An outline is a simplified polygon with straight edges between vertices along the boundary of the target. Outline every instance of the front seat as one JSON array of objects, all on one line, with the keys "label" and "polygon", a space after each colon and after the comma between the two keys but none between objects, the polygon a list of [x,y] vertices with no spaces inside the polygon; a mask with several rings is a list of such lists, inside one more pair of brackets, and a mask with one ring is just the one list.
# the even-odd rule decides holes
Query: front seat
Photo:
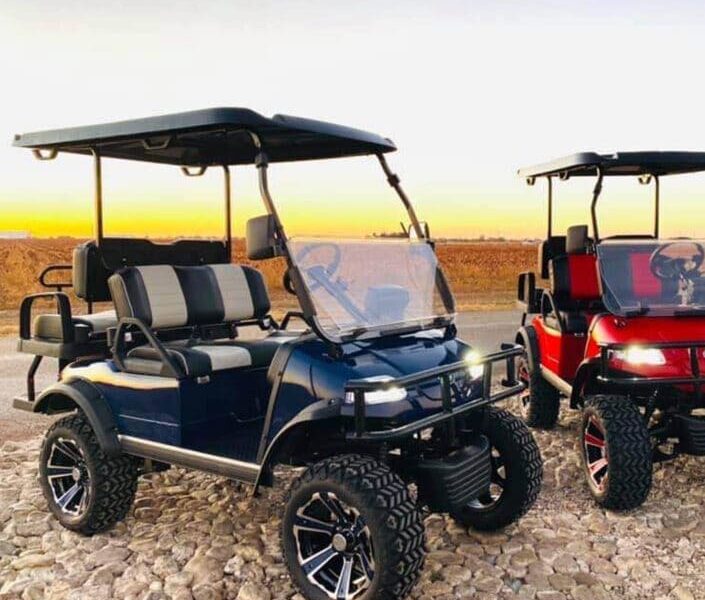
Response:
[{"label": "front seat", "polygon": [[587,224],[568,227],[566,239],[566,253],[551,260],[549,265],[551,310],[545,314],[545,322],[547,326],[570,334],[586,334],[593,315],[603,309],[596,260],[592,247],[592,241],[588,236]]}]

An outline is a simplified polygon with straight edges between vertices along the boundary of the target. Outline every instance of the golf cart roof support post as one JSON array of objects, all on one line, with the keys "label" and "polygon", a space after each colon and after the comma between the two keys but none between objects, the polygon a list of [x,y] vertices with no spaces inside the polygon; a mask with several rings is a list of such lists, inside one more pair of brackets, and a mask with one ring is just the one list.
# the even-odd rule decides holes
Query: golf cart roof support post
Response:
[{"label": "golf cart roof support post", "polygon": [[547,234],[547,239],[551,239],[552,235],[553,209],[553,185],[551,176],[546,176],[547,181],[548,205],[548,211]]},{"label": "golf cart roof support post", "polygon": [[229,165],[222,165],[224,176],[225,208],[225,243],[229,260],[231,258],[232,250],[232,235],[231,212],[231,179]]},{"label": "golf cart roof support post", "polygon": [[102,185],[102,172],[101,157],[99,151],[95,148],[91,148],[91,152],[94,158],[94,189],[95,219],[95,241],[97,246],[101,245],[103,238],[103,208]]},{"label": "golf cart roof support post", "polygon": [[602,186],[604,174],[602,169],[599,165],[596,169],[597,173],[597,179],[593,191],[593,196],[591,206],[591,214],[595,244],[599,242],[599,233],[597,220],[596,207],[598,199],[602,190]]},{"label": "golf cart roof support post", "polygon": [[425,234],[418,219],[413,206],[410,200],[400,185],[400,180],[398,176],[392,172],[383,154],[379,153],[376,155],[391,187],[395,190],[405,207],[409,216],[412,225],[419,239],[425,239]]},{"label": "golf cart roof support post", "polygon": [[655,239],[659,239],[660,227],[660,181],[658,175],[653,175],[654,183],[654,201],[655,205],[654,207],[655,211],[654,232]]},{"label": "golf cart roof support post", "polygon": [[259,188],[261,197],[268,212],[273,218],[275,223],[277,234],[281,242],[286,242],[287,239],[272,197],[269,190],[267,173],[268,165],[268,160],[266,155],[261,149],[255,159],[255,164],[258,171]]}]

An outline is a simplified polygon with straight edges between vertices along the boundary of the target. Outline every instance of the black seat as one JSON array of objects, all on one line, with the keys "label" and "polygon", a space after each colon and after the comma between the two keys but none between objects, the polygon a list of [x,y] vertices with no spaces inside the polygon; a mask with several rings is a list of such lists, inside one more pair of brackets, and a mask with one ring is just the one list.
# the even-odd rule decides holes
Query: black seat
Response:
[{"label": "black seat", "polygon": [[[109,283],[117,314],[121,318],[135,318],[152,330],[192,327],[196,331],[200,328],[267,317],[270,306],[267,290],[261,274],[254,269],[244,266],[218,264],[193,267],[161,265],[128,268],[120,270],[110,278]],[[202,377],[221,370],[268,366],[281,343],[292,338],[280,335],[272,335],[262,340],[245,341],[235,340],[212,341],[192,335],[187,339],[160,345],[179,367],[182,375],[190,377]],[[160,348],[152,344],[131,348],[124,358],[116,356],[116,362],[122,363],[126,370],[145,374],[164,375],[170,373],[170,366],[162,360]]]}]

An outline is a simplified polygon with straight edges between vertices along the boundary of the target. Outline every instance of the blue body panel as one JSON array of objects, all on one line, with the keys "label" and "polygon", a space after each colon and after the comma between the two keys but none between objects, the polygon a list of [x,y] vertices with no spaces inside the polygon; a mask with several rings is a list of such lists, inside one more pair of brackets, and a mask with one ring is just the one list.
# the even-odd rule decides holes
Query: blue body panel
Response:
[{"label": "blue body panel", "polygon": [[[441,336],[426,332],[414,335],[378,338],[373,340],[348,343],[344,346],[342,358],[332,358],[325,343],[312,335],[281,345],[269,374],[266,368],[245,368],[214,372],[207,383],[199,383],[192,379],[174,380],[162,379],[166,387],[130,387],[111,361],[107,361],[110,377],[92,381],[112,409],[120,433],[172,445],[227,455],[242,460],[254,461],[262,458],[264,449],[304,410],[313,404],[328,401],[339,407],[333,416],[353,417],[353,404],[345,399],[345,385],[351,380],[378,376],[397,378],[463,360],[470,347],[458,339],[444,340]],[[403,400],[369,405],[367,411],[367,422],[373,430],[377,423],[386,427],[397,427],[441,411],[440,384],[435,380],[426,385],[410,389]],[[480,382],[470,383],[463,403],[480,394]]]},{"label": "blue body panel", "polygon": [[[287,364],[272,412],[271,424],[267,436],[267,445],[304,408],[314,402],[322,400],[344,400],[346,383],[351,380],[377,376],[401,377],[436,367],[451,364],[462,360],[469,349],[468,345],[459,340],[445,340],[424,334],[399,337],[378,338],[371,341],[349,343],[343,346],[344,357],[337,360],[329,357],[324,343],[316,338],[296,344]],[[367,410],[367,420],[373,428],[375,421],[384,420],[386,426],[398,426],[441,411],[440,385],[435,381],[419,390],[409,390],[407,398],[401,401],[371,405]],[[353,404],[342,402],[341,416],[353,416]],[[477,396],[481,387],[478,382],[475,390],[468,396],[468,400]]]}]

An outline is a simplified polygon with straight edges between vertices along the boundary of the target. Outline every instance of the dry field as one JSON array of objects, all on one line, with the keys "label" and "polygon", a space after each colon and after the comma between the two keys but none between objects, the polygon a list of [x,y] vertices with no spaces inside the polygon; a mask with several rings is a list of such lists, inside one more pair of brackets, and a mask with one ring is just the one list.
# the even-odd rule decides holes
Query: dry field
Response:
[{"label": "dry field", "polygon": [[[438,254],[455,293],[459,310],[479,310],[512,306],[514,298],[517,274],[522,271],[535,269],[536,246],[517,242],[475,242],[469,243],[438,243],[437,248]],[[37,280],[42,269],[49,264],[70,264],[72,251],[79,241],[69,238],[54,239],[0,240],[0,335],[14,333],[16,329],[17,311],[23,296],[29,293],[43,291]],[[292,308],[294,300],[282,289],[283,259],[258,262],[255,266],[264,274],[271,294],[273,306],[281,308]],[[244,257],[244,242],[238,239],[235,244],[233,260],[238,263],[249,263]],[[77,311],[82,310],[82,304],[71,298]],[[66,274],[56,273],[55,281],[61,277],[66,278]]]}]

